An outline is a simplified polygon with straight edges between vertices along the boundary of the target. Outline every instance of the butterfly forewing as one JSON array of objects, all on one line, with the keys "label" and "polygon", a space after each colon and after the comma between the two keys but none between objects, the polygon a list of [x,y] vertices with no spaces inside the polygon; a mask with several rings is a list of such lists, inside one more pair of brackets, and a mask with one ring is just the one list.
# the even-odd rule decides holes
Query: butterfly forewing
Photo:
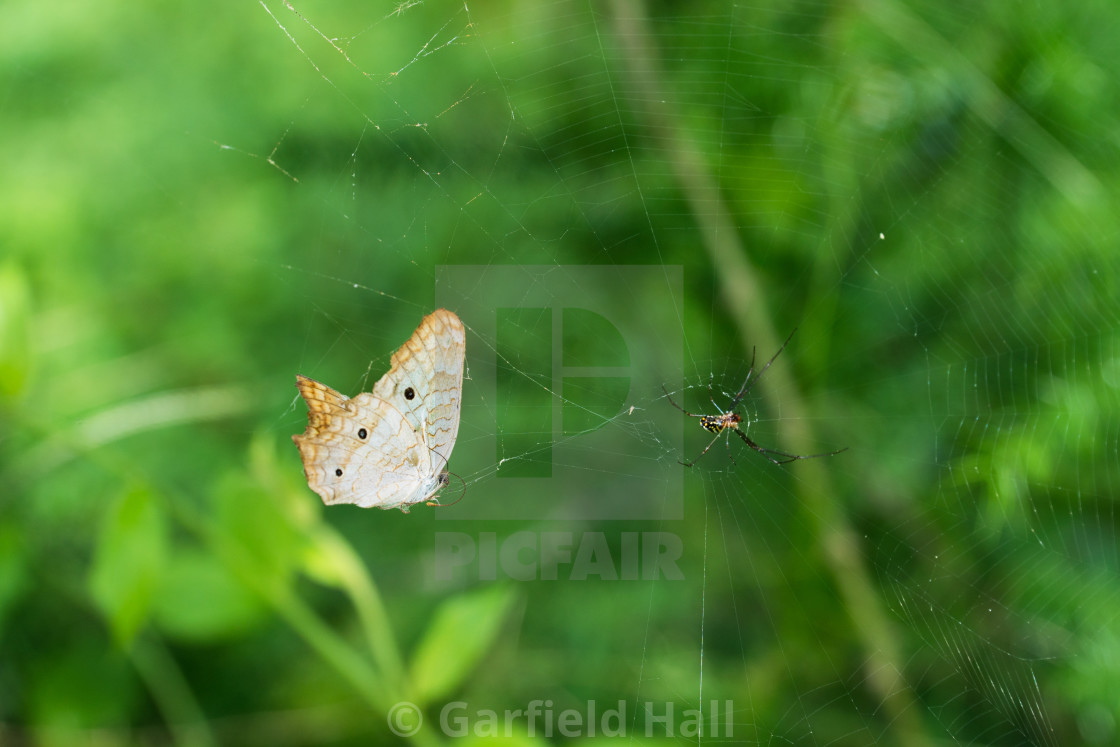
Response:
[{"label": "butterfly forewing", "polygon": [[391,358],[391,369],[374,385],[373,394],[397,407],[418,433],[423,433],[428,445],[439,458],[433,458],[436,470],[442,470],[450,456],[457,435],[461,406],[461,392],[465,353],[465,330],[456,314],[441,308],[426,317],[411,337]]},{"label": "butterfly forewing", "polygon": [[456,315],[441,308],[426,317],[412,336],[391,358],[391,369],[375,385],[372,393],[362,393],[351,399],[314,380],[297,375],[297,385],[309,408],[306,433],[292,437],[300,450],[309,486],[327,503],[353,503],[363,507],[402,508],[431,498],[447,481],[440,478],[453,447],[458,428],[465,349],[464,327]]}]

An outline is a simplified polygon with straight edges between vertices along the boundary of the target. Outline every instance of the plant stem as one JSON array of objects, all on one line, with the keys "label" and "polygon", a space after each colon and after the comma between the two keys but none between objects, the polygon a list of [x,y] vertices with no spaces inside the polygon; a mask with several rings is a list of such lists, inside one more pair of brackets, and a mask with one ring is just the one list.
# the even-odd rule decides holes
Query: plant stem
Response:
[{"label": "plant stem", "polygon": [[[639,100],[647,102],[647,122],[657,142],[663,143],[669,163],[698,223],[703,244],[720,285],[721,298],[742,339],[743,348],[776,349],[779,340],[767,311],[769,305],[718,185],[705,168],[703,157],[667,102],[670,98],[659,88],[660,73],[653,44],[654,32],[640,0],[612,0],[612,20]],[[862,560],[858,541],[835,495],[824,460],[798,462],[797,488],[852,623],[854,633],[865,651],[868,683],[882,704],[901,744],[920,745],[927,743],[915,699],[903,676],[902,655],[896,634]],[[793,384],[787,364],[780,357],[759,383],[764,395],[770,381],[782,381],[782,417],[778,423],[783,448],[793,453],[811,453],[814,441],[802,399]]]},{"label": "plant stem", "polygon": [[206,747],[217,744],[206,718],[181,670],[160,639],[154,635],[141,635],[135,639],[129,649],[129,655],[134,667],[146,686],[170,731],[176,745]]}]

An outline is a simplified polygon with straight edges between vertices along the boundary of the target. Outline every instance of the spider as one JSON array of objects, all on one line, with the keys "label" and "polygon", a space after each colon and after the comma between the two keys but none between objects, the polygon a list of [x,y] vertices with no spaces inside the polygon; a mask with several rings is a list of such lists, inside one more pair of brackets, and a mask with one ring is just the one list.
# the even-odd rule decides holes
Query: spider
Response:
[{"label": "spider", "polygon": [[[689,412],[675,402],[663,385],[663,390],[670,403],[687,416],[700,419],[700,425],[715,436],[698,456],[690,462],[677,461],[687,467],[691,467],[706,454],[719,438],[720,434],[732,430],[751,448],[776,465],[782,465],[793,461],[834,455],[846,451],[847,447],[832,452],[809,455],[796,455],[760,446],[746,435],[743,428],[750,425],[749,417],[744,424],[744,417],[734,412],[753,385],[766,371],[784,349],[796,331],[796,327],[774,355],[758,373],[754,375],[755,351],[752,347],[752,361],[745,380],[741,388],[732,400],[728,409],[724,411],[710,398],[714,407],[721,412],[717,415],[702,415]],[[728,441],[728,456],[735,463]],[[773,455],[784,458],[777,460]],[[708,391],[711,395],[711,384]]]}]

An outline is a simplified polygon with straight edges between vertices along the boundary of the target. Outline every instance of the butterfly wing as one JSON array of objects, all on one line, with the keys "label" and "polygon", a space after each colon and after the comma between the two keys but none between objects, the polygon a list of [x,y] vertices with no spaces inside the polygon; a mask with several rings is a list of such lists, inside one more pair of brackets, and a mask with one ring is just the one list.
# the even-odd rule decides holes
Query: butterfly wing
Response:
[{"label": "butterfly wing", "polygon": [[425,439],[432,452],[432,465],[438,473],[444,469],[455,443],[460,418],[462,382],[465,354],[465,329],[457,315],[445,309],[438,309],[425,317],[408,341],[391,356],[391,369],[374,386],[373,395],[398,409],[421,439]]},{"label": "butterfly wing", "polygon": [[433,476],[430,451],[397,408],[369,393],[350,398],[317,381],[297,375],[297,386],[309,408],[307,430],[301,435],[294,435],[293,439],[299,448],[309,486],[329,505],[337,503],[352,503],[362,507],[401,508],[428,499],[441,485]]}]

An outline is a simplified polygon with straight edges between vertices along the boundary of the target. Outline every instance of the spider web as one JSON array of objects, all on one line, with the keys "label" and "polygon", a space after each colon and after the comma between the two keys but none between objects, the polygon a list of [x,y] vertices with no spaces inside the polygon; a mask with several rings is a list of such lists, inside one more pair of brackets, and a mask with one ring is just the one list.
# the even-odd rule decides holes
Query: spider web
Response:
[{"label": "spider web", "polygon": [[[1110,54],[1088,12],[1015,7],[1034,53],[1010,73],[988,60],[981,29],[996,35],[1004,11],[870,2],[856,6],[691,4],[684,14],[630,3],[487,5],[409,2],[378,7],[262,2],[260,24],[271,29],[277,124],[258,118],[252,129],[274,148],[226,147],[260,157],[292,186],[292,221],[316,224],[284,265],[306,314],[303,372],[354,392],[380,377],[390,353],[432,303],[414,296],[418,287],[460,312],[470,331],[462,429],[452,464],[466,483],[469,533],[598,532],[618,552],[624,531],[665,531],[680,539],[682,580],[532,579],[519,655],[543,665],[556,646],[571,665],[562,672],[522,671],[515,688],[484,677],[470,695],[474,707],[502,710],[533,698],[627,704],[634,734],[650,723],[644,702],[718,716],[723,702],[733,702],[733,740],[751,743],[1105,743],[1114,739],[1118,600],[1115,495],[1120,451],[1116,236],[1103,164],[1114,155],[1108,112],[1063,111],[1054,92],[1073,79],[1089,100],[1115,95]],[[620,402],[599,410],[540,358],[563,348],[555,310],[576,306],[574,286],[606,314],[641,308],[649,328],[626,340],[650,367]],[[742,385],[755,344],[763,362],[795,326],[791,345],[740,409],[757,444],[787,450],[794,425],[813,453],[848,447],[838,456],[774,468],[733,438],[684,471],[711,436],[668,405],[661,384],[691,413],[719,414]],[[570,487],[539,513],[511,515],[565,471],[588,473],[586,502]],[[591,513],[591,504],[644,500],[651,509],[619,524]],[[471,568],[435,588],[454,589],[486,578]],[[746,267],[718,261],[728,240]]]}]

